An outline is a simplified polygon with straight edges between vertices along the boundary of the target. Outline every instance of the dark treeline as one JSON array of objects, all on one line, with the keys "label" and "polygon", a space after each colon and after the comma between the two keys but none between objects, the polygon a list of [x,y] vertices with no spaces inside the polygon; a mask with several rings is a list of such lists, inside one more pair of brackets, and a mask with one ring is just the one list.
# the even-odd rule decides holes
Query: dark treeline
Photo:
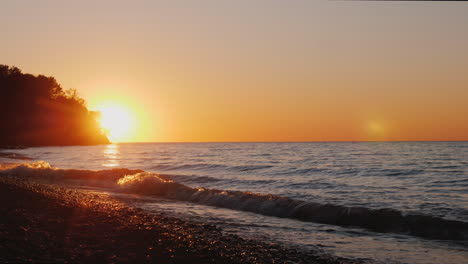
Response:
[{"label": "dark treeline", "polygon": [[89,145],[110,142],[102,131],[96,119],[100,113],[87,110],[83,99],[78,96],[75,90],[63,90],[54,78],[41,75],[36,76],[22,73],[20,69],[0,64],[0,119],[1,123],[0,136],[0,147],[40,146],[57,145]]}]

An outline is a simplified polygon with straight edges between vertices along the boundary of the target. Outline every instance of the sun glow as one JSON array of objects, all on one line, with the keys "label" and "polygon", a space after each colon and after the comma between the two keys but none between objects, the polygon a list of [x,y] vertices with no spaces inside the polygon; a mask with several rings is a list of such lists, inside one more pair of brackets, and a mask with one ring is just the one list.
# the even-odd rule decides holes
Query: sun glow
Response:
[{"label": "sun glow", "polygon": [[379,121],[372,121],[367,124],[367,132],[368,138],[367,136],[366,140],[375,141],[383,141],[387,140],[386,135],[386,128],[383,122]]},{"label": "sun glow", "polygon": [[114,104],[105,104],[107,105],[99,106],[98,110],[101,114],[100,122],[101,126],[105,131],[112,142],[120,142],[128,140],[131,135],[132,128],[134,127],[134,118],[126,108],[120,105]]}]

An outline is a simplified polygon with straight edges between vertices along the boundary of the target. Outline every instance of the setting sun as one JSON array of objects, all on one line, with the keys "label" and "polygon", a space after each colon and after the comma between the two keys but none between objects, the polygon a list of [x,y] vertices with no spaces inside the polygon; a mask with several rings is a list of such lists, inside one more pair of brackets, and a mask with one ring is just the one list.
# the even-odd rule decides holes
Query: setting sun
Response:
[{"label": "setting sun", "polygon": [[118,142],[125,141],[130,135],[131,128],[134,126],[134,120],[132,116],[128,110],[124,107],[119,105],[114,104],[110,104],[99,107],[98,111],[101,112],[101,117],[100,121],[101,127],[105,130],[109,137],[112,142]]}]

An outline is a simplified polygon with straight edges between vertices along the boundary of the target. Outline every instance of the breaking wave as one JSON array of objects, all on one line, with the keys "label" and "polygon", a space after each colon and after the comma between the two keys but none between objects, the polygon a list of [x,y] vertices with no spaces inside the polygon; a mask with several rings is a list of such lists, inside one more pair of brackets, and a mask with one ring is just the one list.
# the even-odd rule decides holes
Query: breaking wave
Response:
[{"label": "breaking wave", "polygon": [[51,166],[50,164],[44,161],[40,161],[32,163],[16,164],[4,167],[0,169],[0,175],[12,175],[31,178],[36,178],[42,180],[56,181],[57,182],[69,180],[77,181],[83,184],[95,186],[111,187],[116,186],[116,182],[121,178],[127,175],[139,173],[144,171],[138,170],[132,170],[124,168],[94,171],[92,170],[68,169],[62,169]]},{"label": "breaking wave", "polygon": [[233,191],[199,188],[193,188],[176,182],[165,176],[139,170],[122,169],[102,170],[98,171],[55,168],[46,162],[40,162],[17,165],[0,169],[0,175],[15,175],[23,177],[32,177],[57,181],[70,180],[86,185],[97,185],[105,187],[114,188],[119,191],[144,195],[157,196],[182,201],[186,201],[206,205],[251,212],[265,215],[334,225],[362,227],[377,232],[388,232],[406,234],[433,239],[458,240],[468,241],[468,223],[463,221],[449,220],[438,217],[426,215],[406,215],[400,211],[393,209],[371,209],[363,207],[350,207],[334,204],[325,204],[288,198],[275,195],[258,194],[249,192]]},{"label": "breaking wave", "polygon": [[15,160],[33,160],[30,157],[16,153],[8,152],[2,152],[4,151],[0,152],[0,158],[3,158]]}]

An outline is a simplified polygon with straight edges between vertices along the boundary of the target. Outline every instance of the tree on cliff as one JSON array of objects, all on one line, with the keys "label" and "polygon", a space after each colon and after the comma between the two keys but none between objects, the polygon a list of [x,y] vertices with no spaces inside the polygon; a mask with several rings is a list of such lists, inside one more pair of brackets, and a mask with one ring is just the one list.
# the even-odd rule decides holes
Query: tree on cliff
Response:
[{"label": "tree on cliff", "polygon": [[57,145],[86,145],[110,143],[97,122],[98,112],[89,111],[86,107],[83,99],[78,96],[75,90],[63,90],[54,78],[41,75],[36,76],[22,73],[20,69],[0,64],[0,120],[1,124],[0,135],[0,147],[11,146],[34,146]]}]

